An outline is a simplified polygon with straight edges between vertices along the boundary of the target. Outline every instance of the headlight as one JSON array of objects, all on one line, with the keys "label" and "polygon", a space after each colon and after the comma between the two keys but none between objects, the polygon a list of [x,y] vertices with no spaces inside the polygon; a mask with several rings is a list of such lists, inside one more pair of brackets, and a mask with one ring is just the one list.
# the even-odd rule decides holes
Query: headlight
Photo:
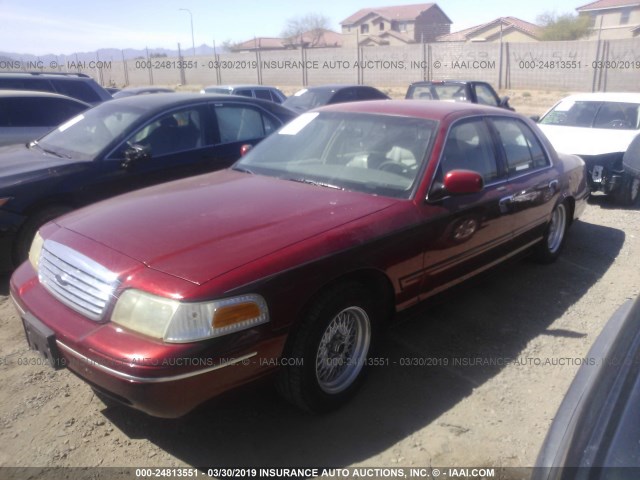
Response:
[{"label": "headlight", "polygon": [[29,251],[28,257],[31,264],[37,273],[38,269],[39,261],[44,241],[39,232],[36,232]]},{"label": "headlight", "polygon": [[153,295],[139,290],[130,289],[123,292],[118,300],[110,321],[134,331],[173,343],[182,343],[222,336],[256,326],[269,321],[268,309],[265,301],[260,295],[250,294],[210,302],[186,303]]}]

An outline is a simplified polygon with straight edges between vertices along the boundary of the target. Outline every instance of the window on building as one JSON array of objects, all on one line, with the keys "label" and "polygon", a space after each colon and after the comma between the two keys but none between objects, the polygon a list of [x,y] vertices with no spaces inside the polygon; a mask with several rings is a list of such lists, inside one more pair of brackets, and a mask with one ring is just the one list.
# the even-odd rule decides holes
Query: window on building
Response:
[{"label": "window on building", "polygon": [[384,31],[385,28],[384,23],[385,22],[380,22],[379,25],[379,29],[380,31]]},{"label": "window on building", "polygon": [[626,8],[622,10],[620,18],[620,24],[623,25],[627,24],[629,21],[631,10],[630,8]]},{"label": "window on building", "polygon": [[369,32],[369,25],[367,24],[362,24],[360,28],[360,33],[363,34],[368,34]]}]

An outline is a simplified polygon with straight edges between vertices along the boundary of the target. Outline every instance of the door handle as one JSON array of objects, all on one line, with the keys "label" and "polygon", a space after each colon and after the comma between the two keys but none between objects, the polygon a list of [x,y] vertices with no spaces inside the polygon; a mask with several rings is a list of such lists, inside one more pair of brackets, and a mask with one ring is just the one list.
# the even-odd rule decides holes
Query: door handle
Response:
[{"label": "door handle", "polygon": [[508,213],[509,209],[509,207],[512,203],[513,201],[514,195],[510,195],[505,197],[504,197],[499,200],[499,208],[501,213]]}]

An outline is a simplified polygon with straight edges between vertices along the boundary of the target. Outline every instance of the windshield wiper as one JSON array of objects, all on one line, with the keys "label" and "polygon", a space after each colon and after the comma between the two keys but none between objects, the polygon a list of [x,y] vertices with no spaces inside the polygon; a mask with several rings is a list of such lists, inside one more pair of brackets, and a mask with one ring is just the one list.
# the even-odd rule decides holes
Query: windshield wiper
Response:
[{"label": "windshield wiper", "polygon": [[239,166],[234,166],[233,165],[232,170],[238,171],[243,173],[254,174],[254,172],[249,169]]},{"label": "windshield wiper", "polygon": [[64,158],[69,159],[73,158],[70,156],[64,155],[58,152],[52,150],[46,149],[36,141],[33,141],[28,144],[28,148],[37,147],[42,151],[47,154],[55,156],[59,158]]},{"label": "windshield wiper", "polygon": [[313,185],[318,186],[341,190],[345,189],[342,187],[327,183],[314,180],[301,177],[293,177],[291,178],[286,178],[286,180]]}]

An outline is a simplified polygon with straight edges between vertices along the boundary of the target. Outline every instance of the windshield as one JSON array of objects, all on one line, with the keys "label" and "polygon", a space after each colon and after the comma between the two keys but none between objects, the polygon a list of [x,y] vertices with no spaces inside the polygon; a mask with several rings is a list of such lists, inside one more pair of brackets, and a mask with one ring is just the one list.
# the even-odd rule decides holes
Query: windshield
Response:
[{"label": "windshield", "polygon": [[540,120],[539,124],[610,129],[631,130],[640,129],[640,104],[617,102],[585,101],[577,101],[566,99],[558,104]]},{"label": "windshield", "polygon": [[409,94],[409,98],[413,99],[434,100],[463,101],[469,101],[466,95],[466,89],[465,85],[455,84],[429,84],[425,85],[414,85]]},{"label": "windshield", "polygon": [[288,97],[283,103],[284,106],[299,111],[306,111],[327,104],[334,92],[329,89],[313,90],[304,89],[297,92],[292,96]]},{"label": "windshield", "polygon": [[71,119],[37,141],[37,145],[47,151],[60,156],[77,160],[94,160],[96,156],[116,140],[120,140],[125,132],[143,116],[147,110],[120,105],[116,102],[106,102]]},{"label": "windshield", "polygon": [[303,114],[274,134],[264,140],[236,164],[233,169],[328,187],[356,191],[399,198],[409,198],[427,156],[437,125],[436,121],[396,116],[335,112],[315,112]]}]

